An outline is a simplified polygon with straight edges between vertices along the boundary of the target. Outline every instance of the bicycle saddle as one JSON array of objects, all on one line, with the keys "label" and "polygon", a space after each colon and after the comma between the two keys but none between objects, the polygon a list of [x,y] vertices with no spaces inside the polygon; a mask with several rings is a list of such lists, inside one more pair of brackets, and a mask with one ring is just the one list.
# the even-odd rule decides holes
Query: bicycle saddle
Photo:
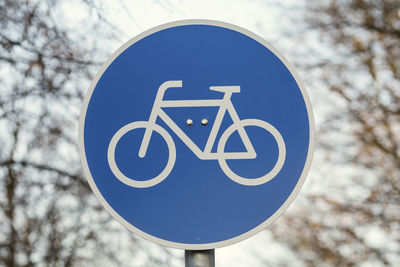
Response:
[{"label": "bicycle saddle", "polygon": [[230,92],[233,93],[239,93],[240,91],[240,86],[210,86],[209,89],[215,91],[226,93]]}]

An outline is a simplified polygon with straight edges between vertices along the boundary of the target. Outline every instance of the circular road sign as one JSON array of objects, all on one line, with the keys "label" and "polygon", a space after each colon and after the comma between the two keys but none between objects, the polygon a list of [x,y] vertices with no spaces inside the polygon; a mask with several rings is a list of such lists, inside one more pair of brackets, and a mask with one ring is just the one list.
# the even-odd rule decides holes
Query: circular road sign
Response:
[{"label": "circular road sign", "polygon": [[285,211],[298,193],[304,181],[311,163],[314,143],[314,121],[310,102],[305,89],[293,68],[277,50],[256,34],[231,24],[206,20],[185,20],[162,25],[149,30],[128,41],[109,58],[94,79],[84,101],[80,120],[79,145],[84,172],[93,191],[101,203],[114,218],[137,235],[159,244],[171,247],[195,250],[217,248],[241,241],[263,230]]}]

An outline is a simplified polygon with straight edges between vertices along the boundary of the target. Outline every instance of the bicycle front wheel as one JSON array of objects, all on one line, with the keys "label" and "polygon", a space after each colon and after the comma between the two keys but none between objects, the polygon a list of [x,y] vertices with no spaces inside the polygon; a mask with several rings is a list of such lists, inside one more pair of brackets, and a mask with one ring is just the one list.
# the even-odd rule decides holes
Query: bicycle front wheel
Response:
[{"label": "bicycle front wheel", "polygon": [[[228,139],[240,126],[234,124],[227,128],[221,137],[218,144],[217,151],[220,156],[218,159],[219,164],[221,168],[228,177],[234,181],[240,184],[250,186],[254,186],[263,184],[269,181],[275,177],[279,172],[282,168],[285,160],[286,154],[286,148],[285,143],[280,133],[275,127],[268,123],[264,121],[256,119],[248,119],[239,121],[242,127],[252,126],[259,127],[265,130],[270,133],[273,137],[278,147],[278,155],[274,167],[270,171],[263,175],[258,177],[251,178],[247,178],[240,176],[231,170],[227,163],[227,160],[224,156],[225,146]],[[237,160],[242,160],[240,159],[234,159]]]},{"label": "bicycle front wheel", "polygon": [[[169,175],[173,168],[176,158],[176,150],[174,142],[171,136],[165,129],[160,126],[156,124],[151,124],[146,121],[137,121],[128,124],[119,129],[114,135],[111,140],[109,144],[107,156],[109,165],[113,173],[120,181],[129,186],[139,188],[145,188],[153,186],[159,183],[165,179]],[[167,163],[164,169],[159,174],[154,177],[151,177],[145,180],[138,180],[133,177],[129,177],[122,173],[117,164],[115,158],[115,153],[116,147],[118,143],[123,136],[129,132],[134,130],[144,128],[145,130],[149,127],[152,127],[152,130],[158,133],[163,138],[167,145],[169,154]]]}]

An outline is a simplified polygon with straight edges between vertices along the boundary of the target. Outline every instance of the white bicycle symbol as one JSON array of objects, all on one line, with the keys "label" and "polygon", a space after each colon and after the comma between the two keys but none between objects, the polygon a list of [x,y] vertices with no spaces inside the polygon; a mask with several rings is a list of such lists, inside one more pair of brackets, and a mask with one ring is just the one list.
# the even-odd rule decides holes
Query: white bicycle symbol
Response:
[{"label": "white bicycle symbol", "polygon": [[[158,117],[162,119],[170,128],[197,157],[202,160],[218,160],[220,166],[223,171],[229,178],[238,183],[243,185],[252,186],[264,184],[274,178],[280,171],[284,163],[286,155],[286,149],[284,140],[278,130],[270,124],[264,121],[256,119],[250,119],[240,120],[234,107],[231,101],[232,93],[240,93],[240,86],[211,86],[210,89],[216,91],[224,93],[223,99],[195,100],[163,100],[164,93],[169,88],[178,87],[182,87],[182,81],[166,81],[160,86],[148,121],[135,121],[124,126],[117,131],[112,138],[109,144],[107,156],[109,165],[113,173],[119,180],[127,185],[138,188],[144,188],[153,186],[164,180],[172,170],[176,159],[176,150],[174,142],[170,134],[163,128],[155,123]],[[141,158],[145,157],[153,130],[160,134],[166,142],[169,152],[169,157],[166,165],[162,172],[156,176],[147,180],[136,180],[123,174],[118,167],[115,160],[115,150],[118,142],[127,132],[144,127],[145,133],[138,154]],[[278,147],[278,158],[273,168],[263,176],[255,178],[245,178],[238,175],[231,170],[225,160],[240,159],[255,159],[257,155],[249,138],[245,130],[244,126],[256,126],[266,130],[274,137]],[[190,139],[162,109],[166,107],[219,107],[215,120],[203,151]],[[237,130],[247,152],[224,152],[226,143],[231,134]],[[220,138],[217,147],[217,152],[211,152],[226,111],[230,114],[233,124],[227,128]]]}]

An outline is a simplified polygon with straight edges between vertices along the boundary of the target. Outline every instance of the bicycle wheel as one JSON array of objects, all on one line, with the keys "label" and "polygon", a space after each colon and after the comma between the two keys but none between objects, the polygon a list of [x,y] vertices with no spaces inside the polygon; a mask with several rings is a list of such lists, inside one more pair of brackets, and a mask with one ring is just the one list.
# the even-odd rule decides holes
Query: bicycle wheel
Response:
[{"label": "bicycle wheel", "polygon": [[[176,158],[176,150],[175,145],[171,136],[165,129],[160,126],[156,124],[150,125],[150,123],[146,121],[137,121],[128,124],[119,129],[114,135],[111,140],[109,144],[107,156],[109,165],[114,175],[122,182],[129,186],[139,188],[144,188],[153,186],[159,183],[165,179],[169,174],[173,168]],[[160,134],[163,138],[167,145],[169,154],[167,163],[164,169],[159,174],[154,177],[150,178],[146,180],[135,180],[134,178],[125,176],[118,167],[115,160],[115,150],[118,143],[121,138],[128,132],[133,130],[143,128],[145,129],[151,126],[154,131]]]},{"label": "bicycle wheel", "polygon": [[218,159],[219,164],[221,168],[228,177],[234,181],[240,184],[250,186],[254,186],[263,184],[269,181],[275,177],[279,172],[282,168],[285,160],[286,154],[286,150],[285,143],[280,133],[275,127],[268,123],[264,121],[256,119],[248,119],[244,120],[241,120],[240,123],[243,127],[250,126],[255,126],[264,129],[270,133],[274,138],[278,146],[278,157],[273,168],[269,172],[262,176],[253,178],[245,178],[238,175],[231,170],[227,163],[225,158],[223,157],[226,143],[228,139],[234,132],[238,130],[238,125],[234,124],[227,128],[220,138],[217,149],[218,154],[221,155]]}]

